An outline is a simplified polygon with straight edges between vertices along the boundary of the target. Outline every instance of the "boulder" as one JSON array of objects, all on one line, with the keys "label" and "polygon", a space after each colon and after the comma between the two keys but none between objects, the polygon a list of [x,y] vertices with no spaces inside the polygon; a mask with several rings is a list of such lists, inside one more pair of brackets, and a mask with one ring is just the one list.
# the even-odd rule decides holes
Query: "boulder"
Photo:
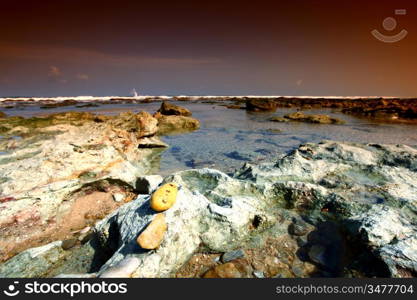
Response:
[{"label": "boulder", "polygon": [[184,133],[196,130],[200,127],[200,122],[194,118],[183,116],[171,115],[167,116],[157,113],[153,116],[158,119],[158,128],[159,126],[158,134],[160,135],[177,134]]},{"label": "boulder", "polygon": [[158,130],[158,120],[153,117],[149,113],[142,111],[143,112],[139,112],[136,116],[136,118],[139,124],[140,130],[139,137],[148,137],[152,136],[156,134]]},{"label": "boulder", "polygon": [[163,102],[159,110],[157,111],[159,112],[163,115],[169,115],[186,116],[190,116],[192,115],[191,111],[183,107],[176,105],[173,104],[166,101],[163,101]]}]

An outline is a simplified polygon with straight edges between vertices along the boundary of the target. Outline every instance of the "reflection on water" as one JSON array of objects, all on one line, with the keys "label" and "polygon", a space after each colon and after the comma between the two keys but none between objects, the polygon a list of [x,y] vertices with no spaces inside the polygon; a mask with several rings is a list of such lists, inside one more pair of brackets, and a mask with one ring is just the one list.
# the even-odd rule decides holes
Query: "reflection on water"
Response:
[{"label": "reflection on water", "polygon": [[[230,109],[217,105],[198,103],[180,102],[179,104],[191,110],[194,117],[200,120],[202,128],[191,133],[167,136],[162,139],[171,146],[167,150],[162,152],[160,157],[156,158],[153,167],[153,173],[169,174],[174,171],[192,168],[213,167],[228,172],[240,167],[245,162],[273,161],[302,143],[311,142],[319,142],[325,139],[366,143],[383,143],[417,145],[417,125],[407,124],[391,124],[377,123],[366,119],[353,117],[326,109],[320,110],[309,110],[308,113],[324,113],[346,121],[345,125],[326,125],[291,122],[287,123],[278,123],[267,121],[273,116],[282,116],[296,110],[280,108],[274,113],[260,113],[252,114],[240,109]],[[71,110],[86,111],[109,114],[116,114],[122,111],[130,110],[137,112],[145,110],[153,114],[159,107],[161,103],[144,103],[142,104],[122,104],[102,105],[98,107],[63,107],[46,111],[41,110],[37,107],[27,107],[23,110],[10,110],[6,112],[11,115],[31,116],[35,114],[46,114]]]}]

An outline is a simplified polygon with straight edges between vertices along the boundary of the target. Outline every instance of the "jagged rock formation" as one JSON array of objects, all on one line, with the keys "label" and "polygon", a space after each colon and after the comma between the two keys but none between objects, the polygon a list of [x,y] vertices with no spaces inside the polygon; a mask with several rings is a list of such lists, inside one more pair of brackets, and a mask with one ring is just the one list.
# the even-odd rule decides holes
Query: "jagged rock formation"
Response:
[{"label": "jagged rock formation", "polygon": [[[164,213],[167,227],[163,242],[158,249],[149,251],[139,247],[135,240],[155,215],[149,204],[150,195],[142,195],[120,208],[95,226],[96,238],[100,243],[99,252],[112,253],[110,258],[93,276],[120,274],[127,277],[205,276],[210,277],[264,277],[353,276],[408,277],[417,275],[417,241],[416,237],[417,211],[417,150],[411,147],[396,145],[365,145],[327,141],[319,144],[306,144],[274,163],[255,165],[246,165],[232,177],[212,169],[189,170],[176,173],[166,178],[163,182],[173,182],[180,186],[175,205]],[[216,267],[222,265],[220,255],[240,248],[244,254],[224,263],[228,266]],[[20,265],[22,261],[12,259],[8,261],[8,270]],[[5,275],[4,267],[0,267],[0,273]]]}]

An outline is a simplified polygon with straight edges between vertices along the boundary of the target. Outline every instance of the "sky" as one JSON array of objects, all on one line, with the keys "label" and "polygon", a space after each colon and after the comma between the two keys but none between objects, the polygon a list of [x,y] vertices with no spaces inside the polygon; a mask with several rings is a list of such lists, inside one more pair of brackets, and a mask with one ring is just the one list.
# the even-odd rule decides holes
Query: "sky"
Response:
[{"label": "sky", "polygon": [[[247,95],[382,96],[417,97],[417,4],[415,0],[399,1],[338,1],[320,0],[242,1],[177,1],[150,3],[120,0],[111,2],[86,0],[34,1],[0,1],[0,96],[30,96],[36,97],[89,95],[100,96],[113,95],[126,96],[135,88],[141,95]],[[394,43],[384,42],[371,35],[373,29],[386,37],[395,36],[406,31],[406,36]]]}]

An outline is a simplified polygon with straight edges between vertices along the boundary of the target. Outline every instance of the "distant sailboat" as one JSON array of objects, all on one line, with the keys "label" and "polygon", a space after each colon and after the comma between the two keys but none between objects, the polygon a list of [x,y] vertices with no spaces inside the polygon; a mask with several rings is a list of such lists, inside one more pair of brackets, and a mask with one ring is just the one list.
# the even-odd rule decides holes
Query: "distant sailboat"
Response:
[{"label": "distant sailboat", "polygon": [[133,97],[138,97],[138,94],[135,88],[133,89],[132,89],[131,93]]}]

